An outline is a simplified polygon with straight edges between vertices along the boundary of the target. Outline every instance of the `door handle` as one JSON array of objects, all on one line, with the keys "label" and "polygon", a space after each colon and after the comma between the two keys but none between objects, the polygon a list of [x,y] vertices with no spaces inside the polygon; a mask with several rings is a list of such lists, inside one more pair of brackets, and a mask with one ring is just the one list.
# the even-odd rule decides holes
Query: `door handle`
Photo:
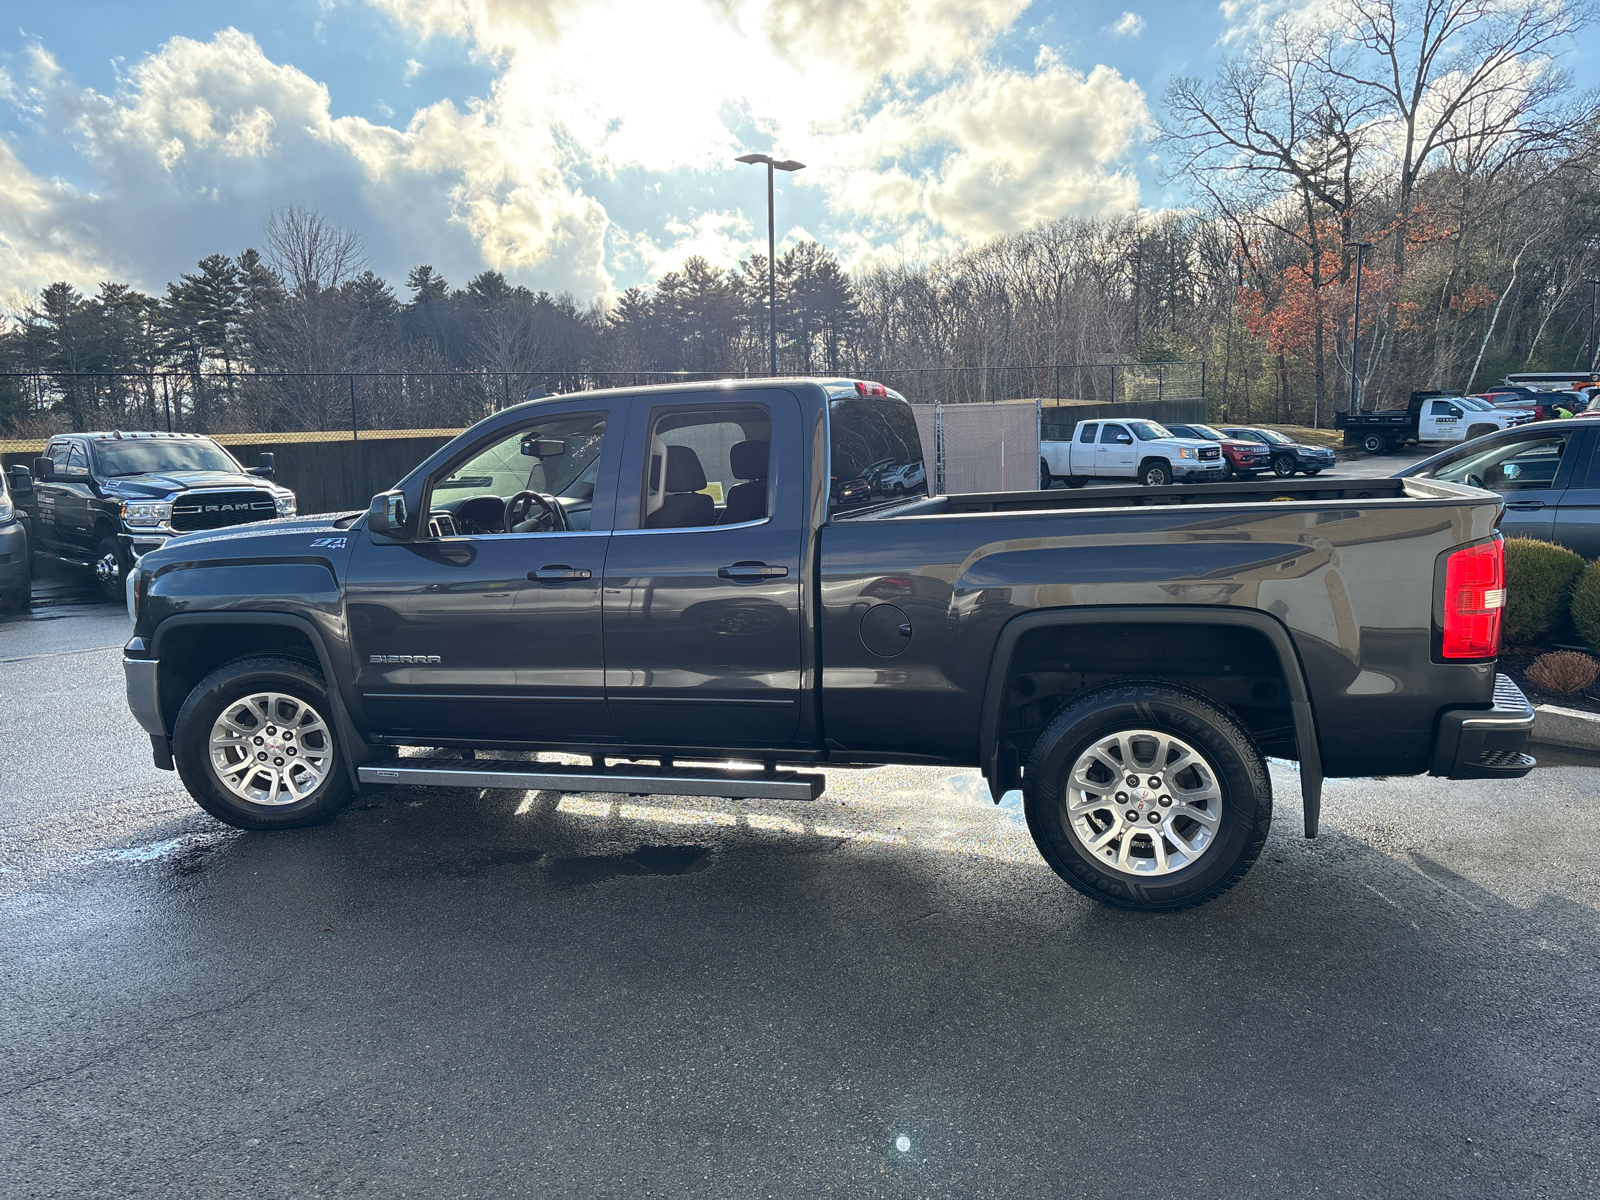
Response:
[{"label": "door handle", "polygon": [[754,582],[761,579],[786,577],[790,570],[785,566],[771,566],[758,562],[739,562],[728,566],[720,568],[717,573],[719,578],[726,579],[737,582]]},{"label": "door handle", "polygon": [[563,564],[547,566],[527,572],[527,578],[531,581],[556,584],[577,580],[590,580],[593,573],[587,569],[575,569]]},{"label": "door handle", "polygon": [[1510,502],[1505,505],[1506,509],[1516,511],[1536,511],[1544,509],[1547,506],[1545,501],[1532,500],[1534,501],[1522,501]]}]

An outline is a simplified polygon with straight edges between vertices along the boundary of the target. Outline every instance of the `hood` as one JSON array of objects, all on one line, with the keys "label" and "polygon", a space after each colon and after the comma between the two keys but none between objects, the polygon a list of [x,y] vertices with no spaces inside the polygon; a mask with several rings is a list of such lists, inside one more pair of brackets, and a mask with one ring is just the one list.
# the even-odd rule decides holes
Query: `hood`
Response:
[{"label": "hood", "polygon": [[178,534],[168,539],[164,546],[143,556],[140,565],[154,571],[170,563],[210,558],[247,559],[257,557],[341,557],[355,531],[348,527],[361,512],[342,512],[293,517],[246,523],[215,530]]},{"label": "hood", "polygon": [[101,486],[101,490],[107,495],[130,499],[163,499],[172,493],[198,489],[253,489],[274,492],[286,491],[270,480],[237,472],[186,471],[178,472],[153,473],[109,478]]},{"label": "hood", "polygon": [[1232,438],[1223,438],[1218,441],[1223,447],[1258,451],[1263,453],[1267,452],[1269,448],[1263,444],[1252,440]]}]

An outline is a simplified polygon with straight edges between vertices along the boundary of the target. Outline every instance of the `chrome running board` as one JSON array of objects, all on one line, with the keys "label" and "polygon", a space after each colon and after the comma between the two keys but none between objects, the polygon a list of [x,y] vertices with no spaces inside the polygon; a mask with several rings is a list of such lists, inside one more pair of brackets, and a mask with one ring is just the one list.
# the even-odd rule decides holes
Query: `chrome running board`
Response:
[{"label": "chrome running board", "polygon": [[641,795],[703,796],[813,801],[824,791],[827,782],[822,774],[735,768],[679,767],[624,763],[603,767],[485,758],[407,758],[360,766],[357,771],[362,784],[477,788]]}]

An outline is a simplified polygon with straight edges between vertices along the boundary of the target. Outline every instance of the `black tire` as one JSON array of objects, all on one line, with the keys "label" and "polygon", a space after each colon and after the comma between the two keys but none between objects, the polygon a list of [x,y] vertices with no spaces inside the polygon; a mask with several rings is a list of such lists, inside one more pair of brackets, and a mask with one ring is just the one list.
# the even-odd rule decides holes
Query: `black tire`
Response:
[{"label": "black tire", "polygon": [[1309,477],[1317,476],[1324,469],[1319,467],[1320,468],[1304,468],[1302,473]]},{"label": "black tire", "polygon": [[[1056,715],[1035,743],[1024,774],[1024,809],[1034,841],[1051,868],[1076,890],[1109,906],[1148,912],[1173,911],[1206,903],[1227,891],[1244,876],[1259,855],[1270,830],[1272,810],[1271,784],[1263,757],[1242,725],[1224,708],[1197,692],[1157,680],[1109,684],[1081,696]],[[1182,738],[1203,757],[1220,792],[1220,812],[1213,837],[1189,864],[1145,878],[1102,863],[1080,839],[1067,813],[1069,772],[1097,741],[1123,731],[1154,731]],[[1141,839],[1151,832],[1132,828],[1110,844],[1119,855],[1123,838]],[[1170,805],[1158,810],[1153,802],[1150,812],[1175,813]],[[1156,768],[1135,762],[1141,774]],[[1097,814],[1080,815],[1092,825]]]},{"label": "black tire", "polygon": [[1085,487],[1088,480],[1084,477],[1072,476],[1066,476],[1064,482],[1068,488],[1076,489]]},{"label": "black tire", "polygon": [[131,566],[128,554],[114,535],[107,534],[100,539],[96,553],[94,570],[98,588],[103,599],[109,603],[126,604],[124,584]]},{"label": "black tire", "polygon": [[1140,469],[1140,482],[1146,487],[1166,486],[1172,482],[1172,476],[1169,464],[1163,460],[1149,460]]},{"label": "black tire", "polygon": [[1387,448],[1387,439],[1381,433],[1369,433],[1363,436],[1361,443],[1362,449],[1370,454],[1384,453]]},{"label": "black tire", "polygon": [[1039,486],[1040,490],[1048,490],[1053,486],[1054,479],[1050,472],[1047,460],[1040,458],[1040,471]]},{"label": "black tire", "polygon": [[1294,458],[1289,455],[1278,455],[1273,458],[1271,468],[1275,476],[1282,478],[1292,477],[1296,472],[1297,468]]},{"label": "black tire", "polygon": [[[185,701],[175,723],[172,742],[175,766],[186,788],[200,806],[217,819],[241,829],[269,831],[302,827],[329,820],[344,809],[354,792],[335,731],[332,705],[319,672],[304,662],[278,655],[241,659],[215,670],[196,686]],[[328,760],[322,781],[293,802],[278,804],[255,803],[235,793],[223,782],[212,760],[210,741],[213,725],[229,705],[261,692],[281,693],[309,706],[325,725]]]},{"label": "black tire", "polygon": [[1497,427],[1493,425],[1479,425],[1469,428],[1466,436],[1466,440],[1471,440],[1497,432]]}]

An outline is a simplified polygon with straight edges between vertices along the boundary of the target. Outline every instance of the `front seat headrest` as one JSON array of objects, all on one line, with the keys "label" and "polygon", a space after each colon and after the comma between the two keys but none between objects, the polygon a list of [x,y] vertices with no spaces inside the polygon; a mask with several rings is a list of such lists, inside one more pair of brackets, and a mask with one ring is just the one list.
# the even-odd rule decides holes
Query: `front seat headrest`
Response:
[{"label": "front seat headrest", "polygon": [[672,445],[667,447],[667,451],[664,490],[669,493],[697,492],[707,487],[707,480],[701,463],[695,451],[687,446]]},{"label": "front seat headrest", "polygon": [[742,480],[761,481],[767,478],[770,443],[765,440],[746,440],[732,445],[730,452],[730,464],[733,475]]}]

